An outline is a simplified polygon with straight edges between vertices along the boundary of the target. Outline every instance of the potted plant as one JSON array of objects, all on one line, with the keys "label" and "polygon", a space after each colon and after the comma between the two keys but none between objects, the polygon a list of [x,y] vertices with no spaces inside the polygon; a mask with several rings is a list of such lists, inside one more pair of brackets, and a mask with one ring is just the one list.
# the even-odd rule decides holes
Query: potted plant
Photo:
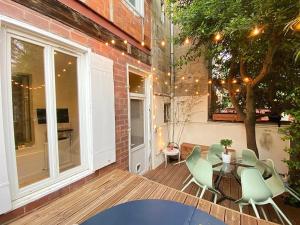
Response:
[{"label": "potted plant", "polygon": [[230,147],[232,144],[232,140],[228,139],[222,139],[220,142],[221,145],[224,146],[225,149],[223,153],[222,154],[222,159],[224,163],[230,163],[231,159],[231,155],[229,154],[228,147]]}]

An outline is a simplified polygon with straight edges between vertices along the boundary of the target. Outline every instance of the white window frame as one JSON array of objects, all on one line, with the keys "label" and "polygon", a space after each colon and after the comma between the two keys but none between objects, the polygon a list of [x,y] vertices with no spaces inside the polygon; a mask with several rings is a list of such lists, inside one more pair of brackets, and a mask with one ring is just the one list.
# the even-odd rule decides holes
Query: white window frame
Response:
[{"label": "white window frame", "polygon": [[[152,76],[147,76],[148,72],[131,64],[127,64],[127,86],[128,108],[128,133],[129,131],[128,140],[128,144],[129,170],[131,173],[131,163],[132,161],[131,156],[131,152],[136,150],[131,148],[131,134],[130,136],[131,128],[130,99],[139,99],[144,101],[144,142],[143,146],[141,145],[137,148],[145,147],[145,170],[141,172],[141,175],[150,170],[151,164],[153,162],[152,147],[152,140],[153,138],[151,134],[152,132]],[[129,74],[131,71],[144,78],[144,94],[131,93],[129,89]],[[136,73],[139,71],[141,73]],[[149,158],[151,161],[150,163]]]},{"label": "white window frame", "polygon": [[139,15],[142,17],[144,17],[144,0],[136,0],[136,5],[133,5],[129,0],[125,0],[127,6],[128,6],[132,9]]},{"label": "white window frame", "polygon": [[[13,198],[12,207],[14,209],[29,203],[53,192],[65,186],[83,178],[92,173],[92,150],[91,129],[91,112],[90,106],[91,98],[89,89],[90,81],[90,70],[89,66],[91,50],[76,43],[65,39],[59,36],[24,23],[5,16],[0,15],[0,32],[3,42],[3,50],[0,56],[3,60],[3,66],[0,71],[1,75],[0,86],[0,93],[8,93],[2,99],[3,114],[5,125],[5,133],[4,140],[0,140],[5,143],[11,189],[11,194]],[[48,134],[49,141],[53,142],[49,147],[49,152],[57,149],[57,130],[55,106],[56,99],[53,79],[55,79],[54,68],[54,49],[78,57],[77,70],[78,95],[80,131],[81,165],[74,168],[58,174],[57,173],[59,167],[58,160],[49,169],[50,177],[46,179],[19,189],[15,179],[16,172],[15,151],[11,152],[9,151],[14,148],[13,135],[13,129],[12,124],[7,121],[12,121],[12,107],[11,98],[10,66],[7,51],[10,49],[10,41],[8,41],[11,36],[44,47],[44,57],[46,93],[48,101],[46,104],[48,109],[50,105],[49,113]],[[58,152],[52,153],[52,157],[58,158]]]}]

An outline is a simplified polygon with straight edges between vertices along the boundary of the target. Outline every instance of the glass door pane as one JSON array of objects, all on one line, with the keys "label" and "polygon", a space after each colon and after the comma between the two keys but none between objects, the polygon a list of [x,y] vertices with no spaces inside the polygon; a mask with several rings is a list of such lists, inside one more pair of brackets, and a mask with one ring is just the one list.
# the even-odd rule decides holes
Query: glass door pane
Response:
[{"label": "glass door pane", "polygon": [[11,38],[11,70],[12,94],[13,116],[14,135],[16,156],[17,171],[19,188],[35,183],[49,177],[48,156],[46,112],[45,89],[44,66],[44,47],[14,38]]},{"label": "glass door pane", "polygon": [[130,99],[130,104],[131,130],[131,149],[139,146],[144,144],[144,100],[140,99]]},{"label": "glass door pane", "polygon": [[77,75],[77,57],[72,56],[55,50],[55,74],[56,96],[57,117],[58,139],[59,168],[59,171],[62,172],[80,165],[81,164],[80,147],[79,119],[78,100]]}]

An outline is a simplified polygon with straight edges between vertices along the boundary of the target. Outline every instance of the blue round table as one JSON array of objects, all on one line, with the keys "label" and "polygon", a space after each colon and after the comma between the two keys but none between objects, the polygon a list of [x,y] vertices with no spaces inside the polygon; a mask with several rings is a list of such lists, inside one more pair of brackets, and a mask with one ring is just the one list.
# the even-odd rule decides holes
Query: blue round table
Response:
[{"label": "blue round table", "polygon": [[160,200],[138,200],[124,203],[103,211],[92,217],[86,221],[81,224],[84,225],[224,225],[225,223],[213,217],[206,213],[199,210],[194,207],[189,206],[176,202],[172,201]]}]

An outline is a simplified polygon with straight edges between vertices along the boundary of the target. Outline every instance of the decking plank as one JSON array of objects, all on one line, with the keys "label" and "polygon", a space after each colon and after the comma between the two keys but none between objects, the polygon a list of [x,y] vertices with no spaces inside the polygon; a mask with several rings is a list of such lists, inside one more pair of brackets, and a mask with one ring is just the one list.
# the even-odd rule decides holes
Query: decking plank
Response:
[{"label": "decking plank", "polygon": [[269,225],[273,224],[266,221],[257,220],[256,218],[228,209],[224,207],[179,191],[173,188],[165,186],[141,176],[135,175],[125,171],[116,170],[104,176],[97,178],[84,186],[64,196],[26,216],[11,224],[28,224],[33,225],[40,224],[55,225],[59,224],[66,225],[71,225],[80,223],[103,210],[128,201],[140,199],[162,199],[175,201],[183,203],[187,205],[193,206],[208,213],[213,216],[224,221],[228,224],[241,225]]},{"label": "decking plank", "polygon": [[241,214],[236,211],[230,209],[226,209],[225,215],[225,219],[224,222],[229,225],[240,225],[241,223]]},{"label": "decking plank", "polygon": [[204,211],[208,213],[210,213],[212,203],[206,200],[200,199],[198,202],[197,208]]},{"label": "decking plank", "polygon": [[225,207],[219,206],[221,205],[213,204],[211,206],[210,215],[211,215],[217,218],[222,221],[226,220],[225,219],[225,214],[226,210]]},{"label": "decking plank", "polygon": [[[107,174],[100,179],[96,179],[85,185],[81,188],[70,193],[39,209],[18,220],[19,221],[12,222],[12,224],[22,224],[27,225],[35,223],[38,224],[46,218],[49,219],[59,216],[68,204],[74,204],[74,201],[81,201],[81,197],[83,197],[89,194],[94,196],[96,190],[101,193],[114,185],[114,182],[110,182],[112,181],[119,182],[126,178],[131,177],[125,172],[120,170],[116,170]],[[99,191],[96,189],[100,187]]]}]

